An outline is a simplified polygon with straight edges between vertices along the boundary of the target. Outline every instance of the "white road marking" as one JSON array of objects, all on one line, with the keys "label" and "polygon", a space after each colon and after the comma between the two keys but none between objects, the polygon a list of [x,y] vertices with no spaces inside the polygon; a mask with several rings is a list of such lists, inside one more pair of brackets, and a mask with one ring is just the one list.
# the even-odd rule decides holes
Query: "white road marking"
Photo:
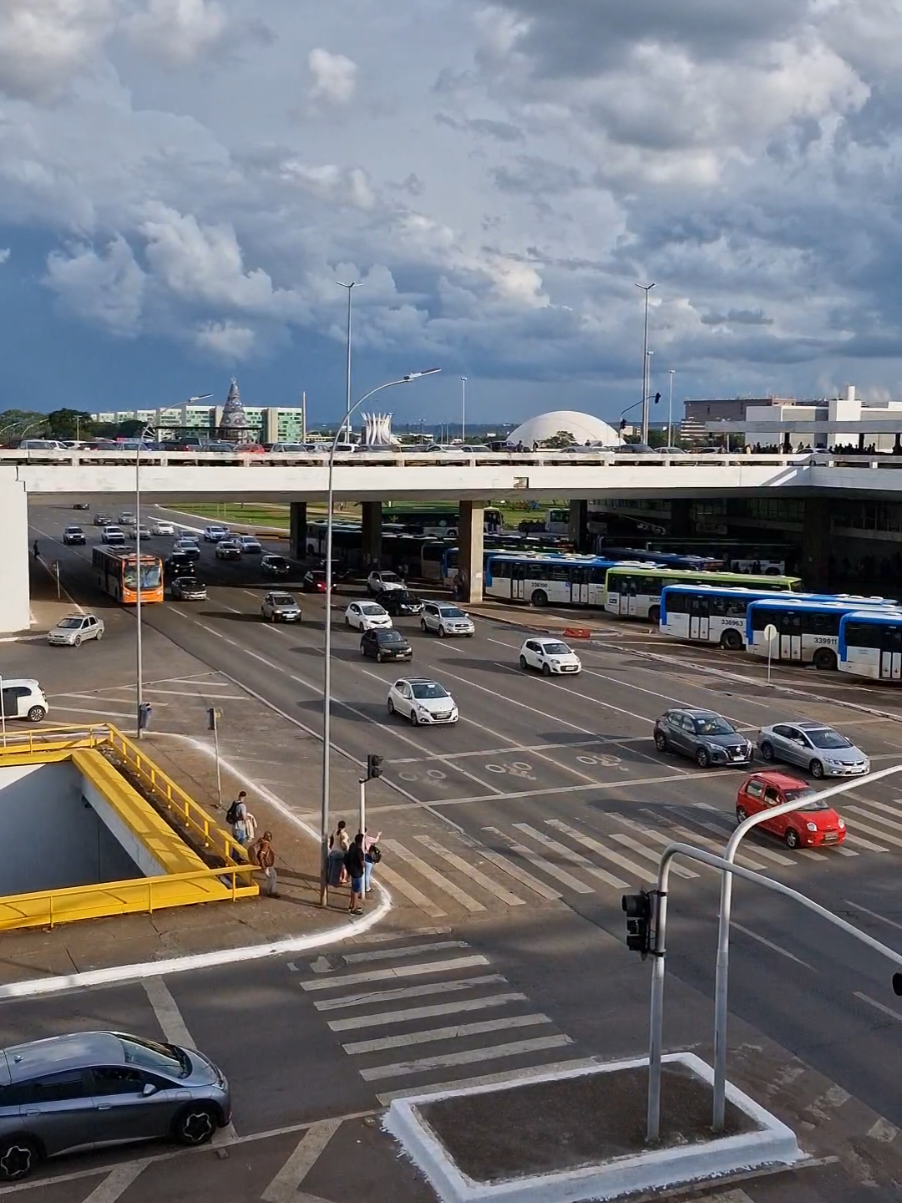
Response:
[{"label": "white road marking", "polygon": [[[696,813],[688,816],[688,820],[719,838],[722,843],[717,846],[724,847],[730,838],[734,829],[732,825],[721,825],[706,822],[698,817]],[[775,851],[754,845],[754,855],[783,866],[791,866],[796,863],[793,859]]]},{"label": "white road marking", "polygon": [[[878,824],[898,830],[898,825],[875,814],[856,806],[847,805],[843,807],[844,814],[852,814],[858,817],[866,819],[871,824]],[[870,829],[872,834],[877,835],[880,839],[897,847],[902,847],[902,838],[892,835],[878,827],[874,829],[873,825]]]},{"label": "white road marking", "polygon": [[457,948],[466,948],[471,946],[467,942],[460,940],[450,940],[426,944],[406,946],[399,948],[370,950],[362,952],[342,954],[342,958],[347,964],[360,962],[401,958]]},{"label": "white road marking", "polygon": [[[132,1185],[149,1163],[147,1160],[125,1163],[116,1167],[83,1201],[83,1203],[116,1203],[128,1188]],[[28,1185],[47,1185],[38,1182]]]},{"label": "white road marking", "polygon": [[515,828],[571,863],[576,865],[586,872],[617,889],[627,888],[630,884],[600,868],[596,866],[587,858],[525,823],[513,823]]},{"label": "white road marking", "polygon": [[[554,1076],[577,1070],[588,1069],[598,1065],[599,1061],[593,1058],[581,1058],[532,1066],[514,1071],[506,1071],[438,1084],[431,1084],[428,1089],[436,1093],[518,1081],[539,1076],[548,1075]],[[397,1090],[378,1094],[377,1099],[381,1105],[386,1106],[394,1099],[408,1097],[412,1094],[419,1092],[424,1088],[410,1086]]]},{"label": "white road marking", "polygon": [[[598,855],[610,860],[621,868],[633,873],[642,881],[656,881],[658,876],[643,865],[639,865],[616,852],[605,847],[602,843],[559,820],[546,820],[547,824],[588,848]],[[615,837],[628,846],[633,842],[642,854],[656,860],[658,859],[653,852],[624,836]]]},{"label": "white road marking", "polygon": [[392,889],[403,895],[417,907],[433,918],[441,918],[446,916],[447,912],[440,907],[408,881],[406,877],[387,866],[383,860],[379,867],[379,876],[391,885]]},{"label": "white road marking", "polygon": [[[845,843],[850,843],[864,848],[869,851],[881,853],[889,851],[887,848],[872,842],[858,835],[851,833],[847,828]],[[844,846],[837,846],[836,851],[840,853],[847,852]],[[852,855],[858,855],[856,852]]]},{"label": "white road marking", "polygon": [[72,713],[79,714],[90,714],[127,720],[134,720],[135,715],[111,710],[103,710],[78,706],[60,705],[56,703],[53,707],[54,712]]},{"label": "white road marking", "polygon": [[530,1015],[505,1017],[420,1031],[409,1032],[398,1035],[342,1044],[343,1050],[350,1055],[364,1055],[385,1050],[479,1035],[516,1028],[521,1028],[552,1023],[547,1015],[535,1013]]},{"label": "white road marking", "polygon": [[403,999],[460,992],[484,985],[494,985],[506,983],[504,976],[496,973],[483,975],[454,981],[445,981],[351,995],[333,999],[314,1001],[314,1007],[319,1011],[334,1010],[363,1005],[370,1005],[396,1001]]},{"label": "white road marking", "polygon": [[419,834],[416,839],[444,861],[472,879],[485,890],[509,906],[522,905],[524,900],[515,895],[457,855],[446,849],[431,837]]},{"label": "white road marking", "polygon": [[541,857],[526,846],[519,843],[499,829],[492,827],[486,827],[482,830],[487,831],[506,841],[514,852],[537,869],[556,879],[575,892],[583,894],[594,893],[593,888]]},{"label": "white road marking", "polygon": [[391,1025],[466,1011],[475,1011],[506,1005],[513,1002],[526,1002],[528,997],[524,994],[513,992],[476,999],[459,1000],[449,1003],[435,1004],[387,1012],[330,1021],[327,1026],[334,1032],[360,1029],[370,1027]]},{"label": "white road marking", "polygon": [[485,905],[473,898],[426,862],[422,856],[411,852],[397,841],[389,839],[382,840],[383,847],[408,863],[417,873],[426,878],[470,912],[486,911]]},{"label": "white road marking", "polygon": [[336,975],[332,977],[300,983],[302,989],[307,992],[338,988],[347,985],[354,985],[365,982],[388,980],[435,973],[442,973],[489,964],[488,958],[479,954],[416,965],[407,965],[386,969]]},{"label": "white road marking", "polygon": [[869,997],[861,992],[855,991],[854,996],[890,1017],[902,1023],[902,1013],[898,1012],[882,1003]]},{"label": "white road marking", "polygon": [[463,1051],[361,1070],[360,1075],[365,1081],[376,1081],[381,1079],[416,1074],[448,1066],[521,1055],[573,1044],[571,1037],[561,1034],[517,1042]]},{"label": "white road marking", "polygon": [[317,1122],[308,1129],[291,1155],[260,1196],[263,1203],[304,1203],[305,1197],[298,1193],[303,1182],[333,1136],[341,1125],[342,1119],[332,1119]]},{"label": "white road marking", "polygon": [[732,927],[761,944],[813,972],[818,972],[815,968],[808,963],[777,944],[772,942],[738,923],[734,920],[731,924]]},{"label": "white road marking", "polygon": [[[632,850],[637,854],[653,860],[657,865],[660,861],[660,853],[653,849],[645,847],[637,840],[630,836],[620,833],[612,833],[610,838],[615,841]],[[686,879],[698,878],[699,874],[694,871],[676,863],[671,863],[671,871]]]},{"label": "white road marking", "polygon": [[899,1133],[899,1129],[881,1116],[872,1126],[866,1134],[871,1138],[882,1143],[892,1143]]},{"label": "white road marking", "polygon": [[[690,844],[701,845],[713,851],[719,855],[723,852],[727,840],[719,841],[702,835],[691,829],[682,827],[674,824],[672,830],[683,841]],[[745,853],[737,853],[735,857],[736,863],[755,870],[760,871],[768,867],[764,861],[757,860]],[[756,856],[759,850],[756,846],[755,850]],[[664,843],[671,841],[665,838]]]},{"label": "white road marking", "polygon": [[[897,806],[888,805],[877,800],[862,796],[856,793],[852,799],[862,805],[887,814],[897,820],[902,820],[902,810]],[[887,824],[902,830],[902,822]]]},{"label": "white road marking", "polygon": [[902,931],[902,923],[893,920],[862,905],[845,899],[845,905],[849,906],[866,914],[870,917],[885,923]]},{"label": "white road marking", "polygon": [[561,899],[560,893],[532,876],[519,866],[514,864],[504,856],[490,849],[480,848],[480,855],[485,859],[491,862],[498,869],[512,877],[521,885],[549,901]]}]

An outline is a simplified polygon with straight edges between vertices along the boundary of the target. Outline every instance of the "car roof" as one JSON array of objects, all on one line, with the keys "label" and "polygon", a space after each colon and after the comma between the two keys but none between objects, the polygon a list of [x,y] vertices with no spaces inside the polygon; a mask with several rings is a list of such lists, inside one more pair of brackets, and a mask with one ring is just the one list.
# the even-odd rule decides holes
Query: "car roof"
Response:
[{"label": "car roof", "polygon": [[813,720],[793,720],[785,724],[794,726],[804,731],[825,730],[833,730],[829,724]]},{"label": "car roof", "polygon": [[40,689],[40,685],[39,680],[27,678],[14,678],[5,676],[1,679],[3,688],[14,686],[27,686]]},{"label": "car roof", "polygon": [[751,774],[750,778],[757,778],[780,788],[811,788],[808,782],[786,771],[777,769],[775,770],[762,770]]},{"label": "car roof", "polygon": [[395,641],[399,639],[406,639],[403,633],[393,628],[378,628],[365,633],[373,635],[377,640],[381,639]]},{"label": "car roof", "polygon": [[439,682],[431,678],[408,677],[406,678],[399,678],[396,683],[400,683],[403,682],[412,685],[420,684],[435,685],[439,685]]},{"label": "car roof", "polygon": [[69,1068],[82,1068],[96,1063],[123,1064],[125,1060],[122,1044],[117,1035],[111,1032],[84,1032],[46,1038],[6,1048],[2,1052],[7,1081],[20,1081],[38,1074],[55,1072]]},{"label": "car roof", "polygon": [[712,716],[720,718],[724,717],[712,709],[697,707],[673,707],[667,713],[677,713],[691,716],[692,717],[703,717]]}]

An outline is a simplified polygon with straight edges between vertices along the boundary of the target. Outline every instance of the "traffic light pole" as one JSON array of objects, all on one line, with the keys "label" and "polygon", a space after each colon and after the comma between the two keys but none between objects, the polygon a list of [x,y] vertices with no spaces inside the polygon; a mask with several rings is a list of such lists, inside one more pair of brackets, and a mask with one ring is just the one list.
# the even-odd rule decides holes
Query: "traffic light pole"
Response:
[{"label": "traffic light pole", "polygon": [[[367,778],[363,778],[359,780],[359,818],[358,829],[362,834],[366,829],[366,790]],[[364,873],[362,889],[362,894],[365,898],[366,890],[366,878]]]}]

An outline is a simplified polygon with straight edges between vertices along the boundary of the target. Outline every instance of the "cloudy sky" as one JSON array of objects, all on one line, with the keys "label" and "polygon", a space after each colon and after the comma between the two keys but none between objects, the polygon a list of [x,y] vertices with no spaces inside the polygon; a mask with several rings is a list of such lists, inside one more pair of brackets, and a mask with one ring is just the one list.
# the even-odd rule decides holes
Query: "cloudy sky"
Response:
[{"label": "cloudy sky", "polygon": [[584,408],[610,418],[641,396],[642,282],[656,281],[650,319],[655,384],[667,396],[668,369],[675,369],[675,396],[822,395],[853,381],[865,396],[901,395],[900,152],[902,8],[897,0],[333,0],[4,0],[0,4],[0,386],[6,406],[111,408],[172,403],[204,391],[223,396],[234,373],[249,403],[293,404],[305,388],[313,418],[335,417],[344,403],[344,293],[335,282],[356,280],[354,394],[411,369],[440,365],[444,374],[386,395],[385,404],[403,421],[457,416],[461,373],[468,376],[468,409],[474,420],[513,419],[551,408]]}]

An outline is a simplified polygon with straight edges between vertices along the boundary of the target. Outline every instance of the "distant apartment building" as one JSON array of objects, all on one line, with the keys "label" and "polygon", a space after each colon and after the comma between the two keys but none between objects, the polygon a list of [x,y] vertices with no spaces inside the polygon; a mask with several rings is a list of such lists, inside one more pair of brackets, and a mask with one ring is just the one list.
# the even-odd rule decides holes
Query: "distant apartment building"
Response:
[{"label": "distant apartment building", "polygon": [[[121,422],[136,419],[144,422],[163,438],[190,431],[200,434],[207,434],[214,440],[222,423],[223,407],[185,404],[157,409],[119,410],[94,413],[90,416],[95,422],[117,424]],[[303,411],[301,407],[257,407],[245,405],[244,410],[249,426],[261,443],[300,441],[303,436]]]}]

